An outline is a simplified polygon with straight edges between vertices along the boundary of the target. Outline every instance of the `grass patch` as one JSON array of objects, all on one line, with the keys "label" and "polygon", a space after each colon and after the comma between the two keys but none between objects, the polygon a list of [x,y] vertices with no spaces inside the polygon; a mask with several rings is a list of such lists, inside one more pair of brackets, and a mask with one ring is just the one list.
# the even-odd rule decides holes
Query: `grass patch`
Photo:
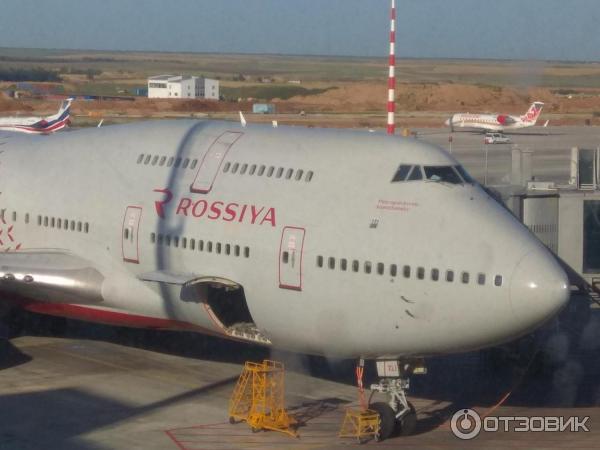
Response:
[{"label": "grass patch", "polygon": [[336,89],[335,87],[323,88],[307,88],[295,85],[282,85],[254,86],[228,87],[221,87],[221,94],[225,99],[234,101],[240,98],[244,99],[251,98],[268,101],[272,100],[276,98],[286,100],[295,96],[305,96],[318,95],[332,89]]}]

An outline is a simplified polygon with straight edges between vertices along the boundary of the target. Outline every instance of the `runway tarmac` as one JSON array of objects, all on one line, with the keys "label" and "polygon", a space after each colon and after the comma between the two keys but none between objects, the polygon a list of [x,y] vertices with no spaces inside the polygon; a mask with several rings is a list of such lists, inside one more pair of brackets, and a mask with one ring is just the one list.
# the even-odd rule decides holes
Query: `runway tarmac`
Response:
[{"label": "runway tarmac", "polygon": [[[355,440],[337,438],[346,407],[357,404],[352,361],[334,363],[323,359],[278,352],[193,334],[131,330],[68,321],[64,337],[51,337],[45,332],[35,332],[4,342],[0,351],[0,447],[4,450],[63,449],[69,450],[138,449],[321,449],[359,447]],[[542,366],[525,350],[520,358],[503,359],[497,351],[429,359],[427,375],[412,378],[410,398],[417,410],[419,420],[417,435],[364,444],[369,447],[396,448],[460,448],[495,449],[518,448],[552,449],[556,448],[597,449],[600,435],[600,312],[591,312],[584,321],[581,317],[561,319],[561,332],[554,332],[544,345],[552,359]],[[288,409],[302,424],[297,439],[273,432],[252,433],[246,424],[229,425],[228,420],[228,401],[245,360],[261,361],[265,357],[285,362],[287,369],[286,388]],[[482,434],[473,441],[462,441],[452,435],[448,421],[455,412],[468,406],[488,416],[588,416],[589,432],[538,433],[499,432]],[[366,366],[366,385],[375,380],[374,367]],[[59,329],[44,318],[36,330]]]},{"label": "runway tarmac", "polygon": [[600,128],[594,127],[535,127],[516,131],[507,135],[511,140],[511,144],[484,144],[484,134],[465,131],[456,131],[452,134],[448,128],[430,129],[417,129],[412,131],[417,133],[418,139],[438,145],[450,151],[449,137],[452,136],[452,153],[479,181],[483,181],[485,174],[485,152],[488,151],[488,185],[503,184],[508,182],[511,169],[511,153],[514,146],[522,150],[529,150],[533,152],[533,174],[539,181],[553,181],[560,184],[565,184],[569,182],[571,148],[576,146],[581,148],[594,149],[600,147]]}]

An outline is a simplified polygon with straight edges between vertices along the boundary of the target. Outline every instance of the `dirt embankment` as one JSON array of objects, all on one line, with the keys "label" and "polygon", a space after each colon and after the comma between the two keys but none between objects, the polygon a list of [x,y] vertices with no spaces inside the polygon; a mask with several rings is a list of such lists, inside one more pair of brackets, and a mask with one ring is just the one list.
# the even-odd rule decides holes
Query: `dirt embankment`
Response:
[{"label": "dirt embankment", "polygon": [[[547,88],[522,88],[450,83],[399,83],[396,92],[398,112],[406,118],[416,121],[414,126],[440,126],[440,117],[459,112],[491,112],[515,114],[523,114],[533,101],[545,101],[544,115],[551,115],[553,124],[567,124],[600,123],[600,89],[563,90]],[[384,83],[366,82],[337,83],[336,87],[315,95],[293,97],[288,100],[274,99],[278,114],[297,114],[301,112],[330,114],[336,120],[342,120],[342,115],[348,115],[348,124],[340,122],[340,126],[363,126],[369,116],[384,117],[386,109],[387,88]],[[201,100],[172,100],[136,98],[134,101],[90,101],[78,100],[73,105],[73,115],[82,117],[129,117],[133,118],[186,117],[204,114],[224,115],[238,113],[236,111],[251,112],[253,102],[221,102]],[[58,99],[11,99],[0,96],[0,115],[42,115],[54,113],[58,106]],[[258,115],[255,120],[262,120]],[[322,124],[323,118],[317,123]],[[269,116],[265,120],[274,118]]]}]

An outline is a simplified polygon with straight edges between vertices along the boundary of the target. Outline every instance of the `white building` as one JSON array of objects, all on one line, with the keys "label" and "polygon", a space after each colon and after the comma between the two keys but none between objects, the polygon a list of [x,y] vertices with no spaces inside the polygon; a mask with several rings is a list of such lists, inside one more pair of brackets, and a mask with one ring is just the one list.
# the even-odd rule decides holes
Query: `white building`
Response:
[{"label": "white building", "polygon": [[191,99],[198,98],[219,100],[219,80],[190,76],[159,75],[148,78],[148,98],[174,98]]}]

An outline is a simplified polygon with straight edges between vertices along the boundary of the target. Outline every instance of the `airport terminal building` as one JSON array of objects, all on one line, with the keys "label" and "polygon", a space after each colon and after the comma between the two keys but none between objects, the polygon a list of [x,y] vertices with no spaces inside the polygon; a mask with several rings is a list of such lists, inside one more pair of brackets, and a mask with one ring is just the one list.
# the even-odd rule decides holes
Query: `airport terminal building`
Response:
[{"label": "airport terminal building", "polygon": [[219,82],[218,80],[192,76],[159,75],[148,78],[148,98],[188,99],[202,99],[219,100]]}]

